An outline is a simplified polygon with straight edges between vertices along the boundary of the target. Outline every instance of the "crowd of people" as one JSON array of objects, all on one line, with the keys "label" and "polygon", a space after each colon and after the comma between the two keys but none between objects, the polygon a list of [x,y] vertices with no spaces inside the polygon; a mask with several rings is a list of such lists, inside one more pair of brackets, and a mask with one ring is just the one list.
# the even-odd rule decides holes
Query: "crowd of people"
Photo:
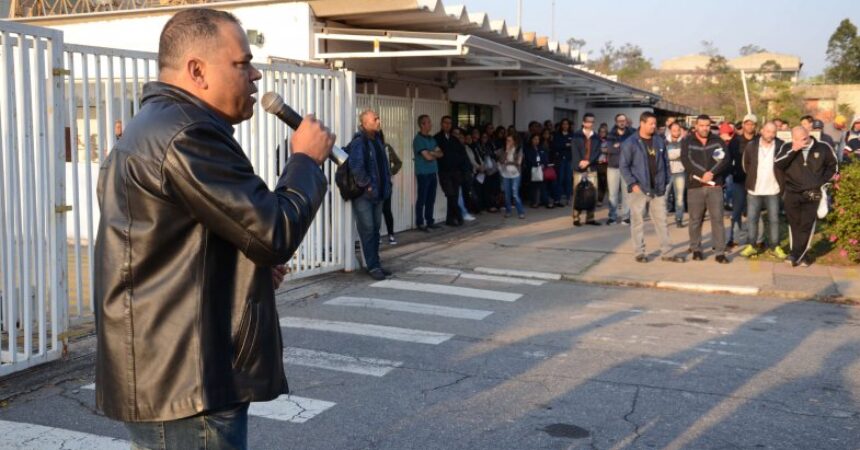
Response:
[{"label": "crowd of people", "polygon": [[[457,127],[451,116],[442,116],[436,130],[432,118],[424,114],[417,118],[418,131],[412,144],[416,183],[415,220],[417,229],[428,233],[441,227],[434,214],[438,182],[446,200],[445,226],[458,227],[485,211],[526,219],[526,208],[569,208],[573,226],[630,225],[635,261],[648,262],[643,231],[649,216],[660,240],[662,261],[686,262],[686,253],[673,254],[668,228],[672,217],[677,228],[689,227],[688,252],[694,260],[703,260],[702,225],[707,216],[711,226],[711,244],[717,263],[730,263],[727,253],[742,244],[741,255],[750,258],[765,251],[796,266],[808,266],[812,261],[808,254],[822,196],[828,196],[823,188],[836,173],[840,164],[860,157],[860,116],[850,123],[838,116],[827,133],[822,122],[806,115],[795,128],[778,118],[763,124],[751,113],[737,123],[715,123],[707,115],[698,116],[688,127],[671,116],[658,126],[656,115],[647,112],[638,117],[638,127],[624,114],[616,115],[611,129],[607,123],[596,124],[594,114],[585,113],[577,129],[571,120],[530,122],[526,131],[489,124],[467,128]],[[391,275],[379,262],[381,216],[390,202],[392,169],[402,164],[381,135],[379,115],[368,109],[359,118],[362,128],[349,146],[361,150],[350,154],[351,167],[368,193],[356,200],[354,208],[368,272],[379,280]],[[789,223],[790,252],[780,246],[780,220]],[[594,210],[606,205],[609,218],[598,223]],[[792,137],[787,143],[776,137],[779,131],[787,131]],[[388,243],[397,243],[388,219]],[[724,217],[725,211],[731,212],[727,230]]]}]

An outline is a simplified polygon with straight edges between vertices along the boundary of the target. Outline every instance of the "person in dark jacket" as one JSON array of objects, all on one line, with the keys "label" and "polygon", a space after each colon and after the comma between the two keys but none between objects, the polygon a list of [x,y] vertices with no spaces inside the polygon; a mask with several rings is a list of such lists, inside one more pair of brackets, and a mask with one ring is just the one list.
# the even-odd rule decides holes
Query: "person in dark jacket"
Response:
[{"label": "person in dark jacket", "polygon": [[[728,152],[731,159],[732,168],[731,172],[733,185],[731,189],[732,201],[733,206],[727,247],[732,248],[739,244],[735,241],[736,235],[743,234],[743,215],[747,209],[747,191],[745,187],[746,174],[743,167],[743,154],[749,143],[759,139],[756,131],[757,123],[757,117],[753,114],[747,114],[743,119],[741,131],[734,135],[728,145]],[[756,236],[751,236],[747,239],[752,242]]]},{"label": "person in dark jacket", "polygon": [[[580,182],[584,176],[595,186],[595,193],[598,184],[597,169],[597,165],[601,152],[601,142],[594,128],[595,116],[590,113],[586,113],[583,117],[582,129],[574,133],[572,144],[572,151],[574,170],[574,189]],[[580,218],[582,211],[578,209],[574,201],[572,213],[573,221],[574,226],[581,226]],[[594,208],[586,210],[586,224],[593,225],[599,225],[594,218]]]},{"label": "person in dark jacket", "polygon": [[805,127],[799,126],[792,129],[792,142],[783,144],[778,153],[774,163],[784,174],[784,207],[789,227],[791,250],[788,261],[794,267],[800,265],[805,267],[812,263],[808,254],[817,221],[817,211],[821,197],[821,188],[837,173],[838,167],[835,154],[830,146],[815,139]]},{"label": "person in dark jacket", "polygon": [[716,251],[716,262],[723,264],[730,262],[725,255],[726,245],[723,212],[723,195],[722,188],[725,182],[725,177],[731,168],[731,161],[726,155],[725,142],[718,136],[710,132],[711,118],[706,115],[699,115],[695,122],[695,132],[690,134],[681,143],[681,158],[687,177],[687,201],[690,220],[689,233],[693,260],[703,260],[702,245],[702,228],[705,212],[709,212],[712,231],[712,244]]},{"label": "person in dark jacket", "polygon": [[630,198],[631,220],[631,236],[634,249],[635,261],[644,263],[648,262],[644,238],[644,216],[646,208],[648,208],[661,243],[662,261],[683,262],[683,257],[669,255],[672,248],[667,222],[666,193],[670,175],[667,151],[662,135],[655,134],[657,126],[656,117],[652,112],[643,112],[640,117],[640,125],[637,135],[626,140],[622,146],[619,166]]},{"label": "person in dark jacket", "polygon": [[[530,137],[529,143],[524,147],[524,170],[531,172],[534,168],[542,173],[549,163],[548,153],[541,144],[541,135],[535,134]],[[536,208],[542,204],[545,205],[549,203],[550,205],[546,182],[543,180],[532,180],[530,187],[531,208]]]},{"label": "person in dark jacket", "polygon": [[382,267],[379,255],[380,230],[382,219],[382,211],[385,200],[390,197],[392,190],[390,167],[384,143],[379,132],[381,124],[378,114],[369,108],[359,115],[360,129],[350,144],[350,156],[348,160],[351,172],[357,185],[366,191],[363,195],[353,200],[353,210],[360,239],[366,269],[371,277],[376,280],[383,280],[392,273]]},{"label": "person in dark jacket", "polygon": [[247,413],[250,402],[269,401],[289,392],[283,366],[283,348],[274,291],[287,273],[283,266],[301,243],[324,198],[328,183],[321,169],[335,138],[310,115],[291,137],[292,153],[273,191],[261,179],[233,135],[233,126],[253,116],[255,83],[262,75],[253,67],[247,36],[236,18],[230,13],[197,7],[177,13],[163,26],[159,48],[159,81],[144,85],[141,107],[103,163],[99,175],[97,195],[101,214],[94,252],[94,300],[97,341],[95,372],[96,406],[106,417],[125,422],[133,448],[247,448]]},{"label": "person in dark jacket", "polygon": [[459,207],[460,188],[463,183],[463,170],[467,163],[467,157],[464,145],[452,133],[453,122],[451,116],[444,116],[441,120],[441,129],[435,136],[438,145],[442,152],[443,156],[437,159],[439,183],[446,198],[447,205],[446,226],[461,226],[464,220]]},{"label": "person in dark jacket", "polygon": [[[394,231],[394,220],[392,206],[393,188],[392,193],[385,199],[383,206],[383,216],[387,232],[388,240],[389,245],[396,245],[397,242]],[[388,158],[390,174],[392,178],[397,175],[402,167],[402,161],[394,148],[385,141],[384,133],[380,129],[379,134],[380,138],[384,145],[386,154]]]},{"label": "person in dark jacket", "polygon": [[[621,222],[630,224],[628,195],[619,169],[621,148],[622,143],[628,138],[634,134],[634,130],[628,126],[627,117],[623,114],[618,114],[615,118],[615,126],[611,129],[607,138],[608,142],[607,157],[607,180],[609,203],[609,217],[606,223],[608,225]],[[618,212],[620,202],[622,210],[619,218]]]},{"label": "person in dark jacket", "polygon": [[775,167],[774,162],[777,153],[784,143],[776,137],[776,125],[770,121],[762,127],[759,138],[749,143],[743,154],[742,164],[746,177],[744,186],[747,192],[747,220],[749,243],[741,252],[741,256],[748,257],[756,255],[765,248],[764,239],[764,230],[759,228],[761,213],[764,207],[767,211],[769,234],[768,245],[775,256],[784,260],[787,256],[779,245],[779,196],[782,189],[783,179],[782,172]]},{"label": "person in dark jacket", "polygon": [[558,176],[558,180],[554,194],[555,206],[569,205],[572,200],[573,188],[572,147],[573,133],[571,121],[565,118],[560,121],[559,131],[555,133],[552,142],[553,148],[557,155],[558,161],[557,170]]}]

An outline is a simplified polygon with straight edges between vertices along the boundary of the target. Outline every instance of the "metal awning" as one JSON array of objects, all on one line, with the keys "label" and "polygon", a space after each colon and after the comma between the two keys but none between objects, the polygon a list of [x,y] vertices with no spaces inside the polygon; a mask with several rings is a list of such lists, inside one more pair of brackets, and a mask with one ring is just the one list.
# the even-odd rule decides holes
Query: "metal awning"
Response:
[{"label": "metal awning", "polygon": [[338,28],[324,28],[314,33],[314,57],[319,59],[338,60],[384,58],[399,58],[396,72],[413,75],[447,73],[461,79],[502,82],[527,82],[531,92],[548,92],[575,96],[594,104],[607,103],[652,106],[661,99],[659,95],[619,83],[613,79],[589,70],[542,56],[535,53],[471,34],[436,33]]}]

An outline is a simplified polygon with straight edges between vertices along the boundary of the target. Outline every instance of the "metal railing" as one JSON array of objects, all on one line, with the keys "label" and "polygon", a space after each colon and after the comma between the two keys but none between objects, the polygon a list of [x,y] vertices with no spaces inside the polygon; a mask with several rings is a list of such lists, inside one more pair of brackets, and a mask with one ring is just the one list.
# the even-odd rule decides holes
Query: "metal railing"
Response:
[{"label": "metal railing", "polygon": [[[145,84],[158,78],[155,53],[64,44],[62,32],[0,21],[0,187],[0,260],[0,376],[58,356],[61,352],[68,323],[91,320],[94,305],[94,239],[99,219],[96,185],[100,165],[116,141],[119,134],[139,110]],[[313,113],[337,133],[342,146],[346,144],[355,128],[354,73],[301,67],[285,63],[256,65],[264,76],[258,83],[259,92],[276,91],[300,114]],[[342,200],[334,183],[335,166],[327,161],[323,168],[331,186],[303,243],[289,262],[290,279],[326,272],[354,268],[351,205]],[[258,101],[253,118],[236,126],[235,136],[263,180],[273,188],[290,151],[288,143],[293,133],[275,117],[264,112]]]}]

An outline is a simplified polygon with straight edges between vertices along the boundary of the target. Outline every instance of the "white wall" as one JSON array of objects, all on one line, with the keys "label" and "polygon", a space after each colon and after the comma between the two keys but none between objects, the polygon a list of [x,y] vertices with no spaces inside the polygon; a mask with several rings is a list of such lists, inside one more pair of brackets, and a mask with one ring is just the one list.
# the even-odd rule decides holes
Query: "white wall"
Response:
[{"label": "white wall", "polygon": [[[311,55],[311,11],[308,3],[274,3],[257,6],[244,6],[224,9],[237,16],[246,30],[255,29],[263,33],[266,42],[261,46],[251,46],[255,62],[268,62],[269,57],[309,60]],[[157,52],[159,35],[164,25],[176,11],[159,13],[154,9],[152,14],[115,16],[104,19],[54,25],[35,23],[64,31],[66,43],[87,45],[153,52]]]},{"label": "white wall", "polygon": [[451,102],[458,102],[480,104],[494,106],[494,111],[493,124],[497,126],[507,126],[513,121],[513,102],[514,88],[510,86],[498,86],[495,82],[481,81],[461,80],[456,86],[448,91],[448,97]]},{"label": "white wall", "polygon": [[638,129],[639,117],[644,111],[653,112],[653,108],[641,107],[637,107],[633,108],[629,107],[620,107],[618,108],[593,108],[589,110],[595,115],[596,123],[599,124],[603,122],[607,123],[611,129],[614,124],[614,119],[617,114],[622,113],[627,116],[630,126]]}]

